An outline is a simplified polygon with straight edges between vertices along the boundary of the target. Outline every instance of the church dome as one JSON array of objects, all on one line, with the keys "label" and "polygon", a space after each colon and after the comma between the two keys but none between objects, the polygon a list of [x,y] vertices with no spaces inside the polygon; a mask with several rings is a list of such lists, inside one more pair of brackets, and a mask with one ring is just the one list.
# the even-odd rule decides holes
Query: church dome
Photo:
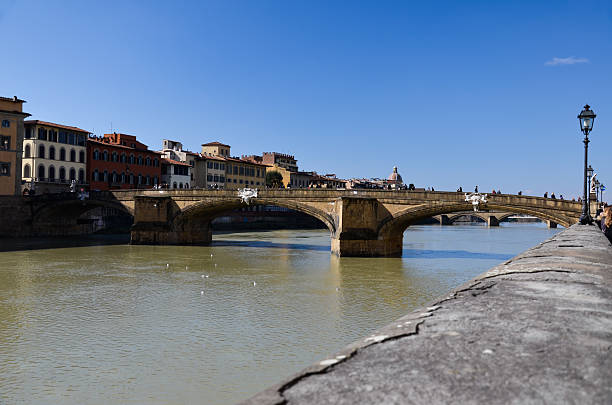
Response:
[{"label": "church dome", "polygon": [[397,171],[397,166],[394,166],[393,168],[393,172],[389,175],[388,180],[388,181],[393,182],[400,184],[403,183],[402,177],[401,176]]}]

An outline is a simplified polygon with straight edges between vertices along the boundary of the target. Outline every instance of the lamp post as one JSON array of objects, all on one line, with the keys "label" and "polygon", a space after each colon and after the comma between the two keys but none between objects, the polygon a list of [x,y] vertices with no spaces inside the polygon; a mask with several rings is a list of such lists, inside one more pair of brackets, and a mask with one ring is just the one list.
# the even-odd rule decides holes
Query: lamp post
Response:
[{"label": "lamp post", "polygon": [[588,200],[589,208],[590,210],[591,196],[591,192],[592,186],[591,182],[593,177],[594,170],[591,166],[590,163],[587,168],[587,184]]},{"label": "lamp post", "polygon": [[[578,116],[581,131],[583,132],[585,136],[584,140],[585,150],[584,175],[583,179],[584,181],[583,198],[582,211],[579,222],[584,225],[593,223],[590,214],[590,210],[588,200],[587,177],[589,173],[587,168],[588,160],[588,144],[589,142],[588,135],[592,129],[596,114],[591,110],[589,105],[587,104]],[[592,167],[591,169],[591,175],[592,173]]]}]

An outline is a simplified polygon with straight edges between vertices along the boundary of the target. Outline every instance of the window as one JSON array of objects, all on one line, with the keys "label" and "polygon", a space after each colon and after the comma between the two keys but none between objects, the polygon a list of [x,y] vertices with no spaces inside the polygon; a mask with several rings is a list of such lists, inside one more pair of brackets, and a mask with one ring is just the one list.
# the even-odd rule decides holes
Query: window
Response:
[{"label": "window", "polygon": [[229,178],[227,178],[227,182],[230,183],[233,181]]},{"label": "window", "polygon": [[64,161],[66,161],[66,150],[63,148],[61,148],[60,151],[60,155],[59,160]]},{"label": "window", "polygon": [[233,174],[236,175],[238,174],[238,166],[234,166],[233,169]]},{"label": "window", "polygon": [[86,138],[84,134],[77,134],[77,145],[80,146],[86,146]]},{"label": "window", "polygon": [[225,177],[222,175],[219,176],[219,181],[222,183],[226,182],[225,181]]},{"label": "window", "polygon": [[0,162],[0,176],[10,176],[10,162]]},{"label": "window", "polygon": [[143,183],[143,177],[140,173],[138,176],[138,185],[142,185]]},{"label": "window", "polygon": [[48,172],[48,176],[50,181],[54,181],[55,179],[55,168],[54,166],[50,166]]},{"label": "window", "polygon": [[207,177],[207,181],[211,182],[213,181],[213,177],[212,174],[208,174]]},{"label": "window", "polygon": [[38,151],[38,157],[41,158],[45,158],[45,149],[44,145],[40,145]]},{"label": "window", "polygon": [[40,164],[38,168],[38,178],[39,180],[43,180],[45,177],[45,169],[44,165]]},{"label": "window", "polygon": [[124,153],[122,153],[120,157],[121,164],[122,163],[126,163],[127,159],[126,154]]},{"label": "window", "polygon": [[214,169],[218,170],[219,168],[219,164],[220,163],[216,162],[214,164]]},{"label": "window", "polygon": [[159,161],[156,157],[154,160],[154,166],[157,167],[159,166]]},{"label": "window", "polygon": [[150,185],[151,178],[149,178],[151,177],[147,175],[146,177],[146,181],[145,183],[146,185]]},{"label": "window", "polygon": [[117,162],[118,160],[118,154],[116,152],[112,152],[111,157],[111,161],[113,162]]},{"label": "window", "polygon": [[71,149],[70,152],[70,160],[71,162],[75,162],[76,160],[76,153],[74,149]]},{"label": "window", "polygon": [[151,161],[150,157],[147,157],[145,161],[145,166],[151,166]]},{"label": "window", "polygon": [[241,178],[239,181],[240,184],[243,184],[243,180]]},{"label": "window", "polygon": [[221,163],[220,166],[220,170],[225,170],[225,164]]},{"label": "window", "polygon": [[213,162],[209,161],[208,163],[207,161],[207,168],[212,169],[213,167]]},{"label": "window", "polygon": [[257,172],[256,177],[260,177],[260,169],[257,169]]},{"label": "window", "polygon": [[80,151],[79,154],[79,162],[81,163],[85,163],[85,151]]},{"label": "window", "polygon": [[104,170],[102,178],[103,183],[104,182],[108,182],[108,171]]},{"label": "window", "polygon": [[92,181],[96,182],[99,181],[99,173],[97,169],[96,168],[93,172],[92,177]]},{"label": "window", "polygon": [[67,136],[66,132],[62,131],[60,131],[59,134],[59,142],[62,143],[67,143]]},{"label": "window", "polygon": [[25,178],[30,178],[31,169],[30,165],[26,164],[24,167],[23,176]]},{"label": "window", "polygon": [[102,154],[102,160],[107,161],[108,161],[109,158],[108,151],[104,150]]},{"label": "window", "polygon": [[176,189],[177,188],[177,184],[175,181],[173,184],[173,188]]},{"label": "window", "polygon": [[27,127],[25,130],[25,133],[24,138],[27,139],[31,139],[32,133],[32,129],[31,127]]},{"label": "window", "polygon": [[239,173],[240,175],[244,175],[244,167],[240,167],[239,169]]},{"label": "window", "polygon": [[[31,156],[31,148],[29,144],[25,146],[24,153],[24,157],[26,158],[30,158]],[[25,176],[28,177],[30,176]]]},{"label": "window", "polygon": [[79,183],[85,183],[85,173],[83,169],[79,169],[79,173],[78,178]]},{"label": "window", "polygon": [[129,174],[129,182],[132,186],[134,183],[134,181],[135,179],[133,174]]},{"label": "window", "polygon": [[96,148],[93,153],[93,159],[95,160],[99,160],[100,156],[100,154],[98,150]]},{"label": "window", "polygon": [[129,158],[129,162],[130,164],[134,164],[135,162],[135,158],[133,154],[131,154]]},{"label": "window", "polygon": [[215,182],[219,182],[219,175],[217,174],[214,175],[214,180]]},{"label": "window", "polygon": [[76,143],[75,134],[71,132],[68,135],[68,143],[72,145],[74,145]]},{"label": "window", "polygon": [[64,167],[60,167],[59,172],[59,177],[60,181],[64,181],[66,178],[66,171]]},{"label": "window", "polygon": [[76,180],[76,170],[74,168],[70,168],[69,174],[69,178],[72,182],[72,180]]},{"label": "window", "polygon": [[115,184],[118,182],[118,176],[116,172],[114,170],[111,175],[111,181],[114,185]]},{"label": "window", "polygon": [[185,185],[186,190],[187,189],[189,188],[189,184],[187,182]]},{"label": "window", "polygon": [[138,162],[137,164],[142,166],[143,164],[143,160],[142,156],[138,156]]},{"label": "window", "polygon": [[50,141],[57,142],[58,140],[58,135],[57,131],[53,130],[49,130],[48,133],[48,140]]},{"label": "window", "polygon": [[182,189],[183,187],[183,183],[179,183],[179,188]]},{"label": "window", "polygon": [[38,139],[41,140],[46,140],[47,138],[47,130],[43,128],[38,128]]},{"label": "window", "polygon": [[126,182],[126,176],[124,172],[122,172],[121,175],[121,180],[120,180],[122,184],[125,184]]},{"label": "window", "polygon": [[53,146],[52,145],[49,149],[49,159],[50,159],[54,160],[55,158],[55,147]]}]

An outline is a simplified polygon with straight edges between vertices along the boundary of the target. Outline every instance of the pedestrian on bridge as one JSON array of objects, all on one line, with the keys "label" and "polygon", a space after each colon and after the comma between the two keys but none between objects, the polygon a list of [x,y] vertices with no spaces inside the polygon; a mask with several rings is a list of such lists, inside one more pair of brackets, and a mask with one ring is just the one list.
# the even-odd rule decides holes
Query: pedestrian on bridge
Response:
[{"label": "pedestrian on bridge", "polygon": [[604,234],[612,244],[612,207],[610,206],[606,206],[603,211],[601,218],[601,228]]},{"label": "pedestrian on bridge", "polygon": [[476,185],[475,188],[474,192],[477,193],[478,193],[478,185]]},{"label": "pedestrian on bridge", "polygon": [[548,192],[545,192],[544,194],[544,198],[548,198]]}]

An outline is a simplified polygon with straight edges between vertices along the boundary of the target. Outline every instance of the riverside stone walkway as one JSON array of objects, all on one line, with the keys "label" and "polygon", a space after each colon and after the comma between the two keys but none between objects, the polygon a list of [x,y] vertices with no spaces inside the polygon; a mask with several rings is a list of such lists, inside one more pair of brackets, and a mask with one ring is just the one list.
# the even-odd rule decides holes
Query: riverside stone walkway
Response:
[{"label": "riverside stone walkway", "polygon": [[437,404],[441,403],[482,404],[612,404],[612,246],[595,226],[575,225],[550,239],[502,264],[460,287],[430,305],[409,314],[283,382],[256,395],[242,404]]}]

